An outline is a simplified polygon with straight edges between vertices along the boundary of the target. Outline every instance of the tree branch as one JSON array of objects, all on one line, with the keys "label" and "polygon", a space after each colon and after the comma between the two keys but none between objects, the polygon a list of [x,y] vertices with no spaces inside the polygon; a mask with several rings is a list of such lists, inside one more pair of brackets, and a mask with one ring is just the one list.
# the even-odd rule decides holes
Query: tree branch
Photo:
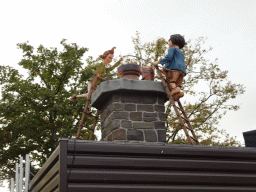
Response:
[{"label": "tree branch", "polygon": [[69,62],[66,73],[65,72],[64,76],[60,82],[60,83],[56,91],[55,96],[60,90],[60,86],[61,88],[62,83],[66,77],[68,73],[68,70],[71,65]]},{"label": "tree branch", "polygon": [[213,95],[215,94],[210,94],[208,97],[208,98],[202,100],[202,101],[191,113],[188,117],[189,118],[193,115],[198,108],[205,102]]},{"label": "tree branch", "polygon": [[202,123],[201,121],[201,124],[197,127],[199,127],[207,121],[216,111],[220,109],[220,103],[211,114],[208,114],[210,115],[206,118],[205,119]]},{"label": "tree branch", "polygon": [[37,68],[39,77],[40,77],[45,84],[48,89],[50,89],[49,85],[47,84],[45,80],[41,75],[39,72],[41,69],[39,66]]},{"label": "tree branch", "polygon": [[176,128],[176,129],[172,135],[171,137],[173,137],[173,141],[175,141],[175,136],[176,138],[177,134],[180,129]]}]

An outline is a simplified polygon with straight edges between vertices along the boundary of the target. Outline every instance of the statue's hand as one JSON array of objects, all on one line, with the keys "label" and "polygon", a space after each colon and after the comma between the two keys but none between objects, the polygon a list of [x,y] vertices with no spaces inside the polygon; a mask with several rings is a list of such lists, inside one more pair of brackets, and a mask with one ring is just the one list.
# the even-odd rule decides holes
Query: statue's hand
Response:
[{"label": "statue's hand", "polygon": [[160,62],[159,61],[155,61],[154,63],[153,61],[153,65],[157,66]]},{"label": "statue's hand", "polygon": [[119,62],[122,62],[123,60],[122,56],[119,60]]},{"label": "statue's hand", "polygon": [[73,102],[73,100],[77,98],[76,95],[73,95],[71,99],[71,102]]}]

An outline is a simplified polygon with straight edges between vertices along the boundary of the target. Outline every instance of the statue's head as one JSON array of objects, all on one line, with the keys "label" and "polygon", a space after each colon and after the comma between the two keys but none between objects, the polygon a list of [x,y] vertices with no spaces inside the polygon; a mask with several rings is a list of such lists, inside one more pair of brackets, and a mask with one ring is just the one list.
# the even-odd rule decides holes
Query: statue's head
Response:
[{"label": "statue's head", "polygon": [[175,35],[171,35],[169,41],[170,41],[174,44],[178,46],[179,46],[180,50],[181,49],[185,46],[185,41],[184,37],[179,34],[173,34]]},{"label": "statue's head", "polygon": [[108,64],[111,63],[114,56],[114,50],[116,47],[111,48],[113,49],[104,52],[104,53],[105,54],[98,56],[104,60],[103,62],[104,64]]}]

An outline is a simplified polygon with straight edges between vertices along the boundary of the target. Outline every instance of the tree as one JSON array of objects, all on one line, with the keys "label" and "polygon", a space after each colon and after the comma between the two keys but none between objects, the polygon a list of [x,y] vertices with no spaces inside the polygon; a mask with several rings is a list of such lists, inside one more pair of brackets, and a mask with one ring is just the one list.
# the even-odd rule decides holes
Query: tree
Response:
[{"label": "tree", "polygon": [[[35,53],[33,48],[28,42],[17,44],[18,48],[23,51],[23,58],[18,64],[28,71],[28,77],[25,78],[19,71],[9,66],[0,66],[0,84],[2,87],[2,95],[0,109],[0,181],[14,177],[15,165],[19,160],[19,155],[25,156],[25,154],[29,154],[32,162],[31,172],[35,174],[37,171],[34,164],[36,161],[40,168],[58,145],[58,139],[63,137],[68,138],[75,136],[77,131],[79,122],[81,118],[86,99],[81,97],[71,104],[70,99],[73,94],[81,94],[87,92],[87,79],[92,76],[93,70],[87,70],[85,74],[83,63],[81,60],[84,54],[89,49],[85,48],[79,48],[77,44],[66,44],[66,40],[62,39],[61,44],[64,48],[61,53],[55,48],[48,49],[40,45]],[[82,129],[81,134],[84,139],[89,139],[89,134],[88,129]],[[100,61],[98,59],[94,60],[91,56],[87,60],[88,66]],[[93,124],[93,119],[86,116],[86,126],[89,127]],[[97,138],[94,134],[93,140]]]},{"label": "tree", "polygon": [[[244,86],[239,84],[235,84],[228,80],[228,71],[222,71],[218,65],[218,60],[211,62],[204,57],[213,49],[211,47],[207,49],[203,48],[206,38],[204,37],[200,37],[194,41],[188,40],[185,46],[182,50],[185,56],[185,62],[187,74],[184,80],[182,89],[185,93],[185,97],[181,99],[186,113],[190,119],[193,128],[201,144],[208,145],[214,145],[237,146],[241,144],[223,130],[218,130],[218,124],[220,119],[225,115],[228,110],[238,110],[240,106],[229,104],[230,99],[235,99],[238,95],[243,94],[245,90]],[[126,63],[137,63],[146,66],[151,65],[150,62],[156,61],[164,57],[168,49],[168,43],[164,38],[160,38],[155,41],[146,43],[141,43],[140,36],[138,32],[137,32],[135,37],[131,38],[134,44],[134,53],[137,58],[130,58],[126,59]],[[167,141],[170,143],[188,143],[188,142],[179,124],[176,116],[170,102],[167,102],[166,107],[166,120]]]},{"label": "tree", "polygon": [[[37,49],[35,54],[34,49],[28,42],[17,44],[19,49],[23,50],[23,58],[19,63],[28,73],[28,77],[25,78],[19,71],[9,66],[0,66],[0,84],[2,87],[2,95],[0,107],[0,181],[14,177],[15,163],[19,161],[19,155],[29,154],[32,161],[31,172],[34,174],[38,171],[34,163],[38,163],[39,167],[43,165],[47,159],[58,145],[58,139],[62,137],[68,138],[75,137],[86,99],[81,97],[71,104],[70,99],[73,94],[81,94],[87,92],[87,80],[93,75],[93,71],[84,69],[82,58],[87,48],[80,48],[75,43],[68,45],[64,39],[60,42],[64,48],[61,53],[55,48],[48,49],[41,45]],[[239,106],[226,104],[230,99],[234,99],[237,95],[245,93],[242,85],[233,84],[227,80],[227,71],[221,71],[217,64],[217,60],[211,63],[203,57],[212,49],[207,50],[202,48],[205,38],[199,37],[193,46],[190,39],[183,49],[186,59],[186,66],[188,74],[185,78],[183,85],[186,100],[182,99],[184,107],[191,120],[194,129],[200,140],[201,144],[212,145],[224,145],[235,146],[239,143],[223,131],[217,129],[219,118],[220,120],[227,110],[238,110]],[[135,46],[135,55],[143,58],[146,60],[136,59],[126,59],[127,62],[135,62],[142,65],[150,65],[148,63],[164,57],[167,47],[166,40],[161,38],[149,43],[141,44],[139,34],[137,32],[137,36],[132,39]],[[166,112],[167,122],[167,135],[169,143],[186,143],[186,139],[183,135],[169,102],[167,102],[167,108]],[[99,60],[89,56],[86,60],[88,65],[96,64]],[[90,132],[86,129],[82,129],[82,134],[83,139],[88,139]],[[86,127],[90,127],[93,123],[93,119],[86,117],[85,123]],[[198,90],[195,86],[204,84],[207,85],[203,90]],[[116,73],[107,74],[111,79],[116,78]],[[224,141],[219,139],[224,136]],[[192,98],[198,98],[193,102]],[[93,139],[97,139],[95,135]]]}]

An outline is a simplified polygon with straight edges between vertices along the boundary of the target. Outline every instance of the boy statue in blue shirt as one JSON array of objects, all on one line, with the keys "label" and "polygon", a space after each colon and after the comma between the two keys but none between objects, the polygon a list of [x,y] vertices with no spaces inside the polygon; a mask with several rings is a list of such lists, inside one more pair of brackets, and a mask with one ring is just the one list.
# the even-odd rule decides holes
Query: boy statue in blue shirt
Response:
[{"label": "boy statue in blue shirt", "polygon": [[166,81],[170,86],[172,88],[171,92],[171,96],[172,94],[174,100],[177,100],[185,95],[184,94],[180,89],[182,84],[183,78],[186,74],[186,71],[184,61],[184,55],[182,51],[180,49],[184,48],[185,42],[185,40],[182,35],[176,34],[171,36],[169,40],[169,48],[167,56],[159,61],[156,61],[152,63],[156,66],[159,64],[165,64],[164,69],[166,73]]}]

